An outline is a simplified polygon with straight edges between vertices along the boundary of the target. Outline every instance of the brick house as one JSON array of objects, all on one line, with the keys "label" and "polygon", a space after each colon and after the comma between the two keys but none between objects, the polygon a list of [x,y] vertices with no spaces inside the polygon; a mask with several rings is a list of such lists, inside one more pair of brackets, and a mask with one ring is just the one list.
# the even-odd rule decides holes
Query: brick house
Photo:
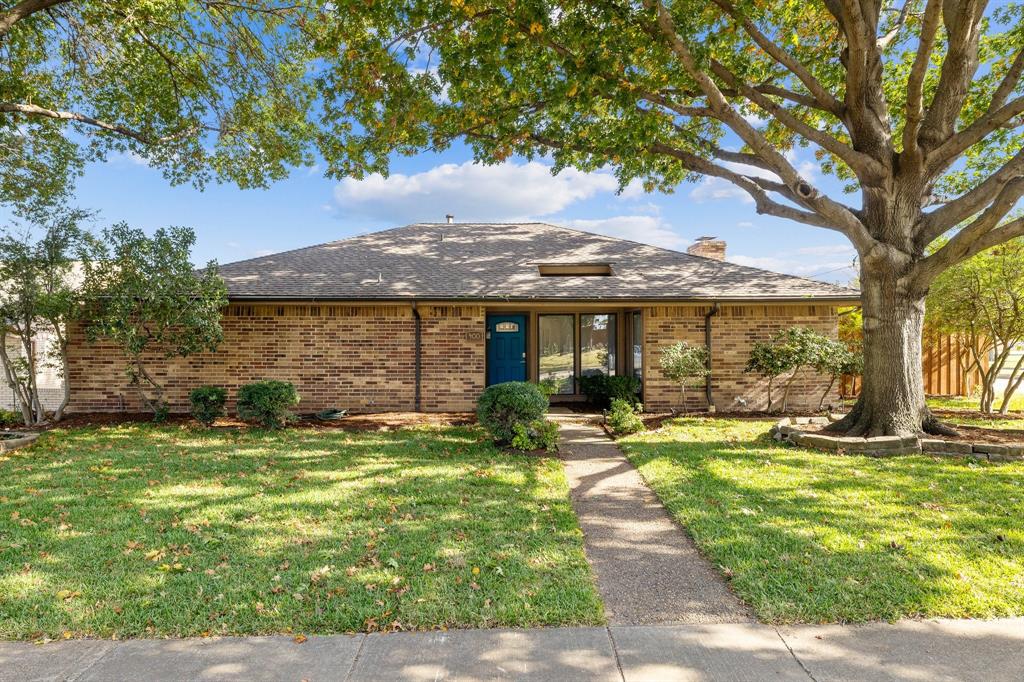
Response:
[{"label": "brick house", "polygon": [[[713,376],[706,390],[688,390],[689,407],[705,406],[709,401],[719,410],[756,409],[765,407],[765,382],[742,371],[752,344],[785,327],[801,325],[835,336],[839,307],[858,303],[858,291],[725,262],[725,243],[704,237],[685,253],[540,223],[488,224],[447,223],[413,225],[221,266],[231,300],[223,315],[224,341],[217,352],[154,362],[152,371],[164,384],[172,409],[186,410],[189,390],[201,384],[228,386],[231,399],[239,385],[268,377],[295,382],[302,400],[301,411],[336,407],[359,411],[419,410],[446,411],[470,410],[485,385],[512,380],[558,379],[561,392],[552,401],[580,401],[579,377],[592,373],[632,374],[642,379],[644,404],[653,411],[680,406],[680,388],[660,375],[659,350],[679,340],[711,346]],[[116,349],[86,342],[78,330],[72,330],[69,379],[72,387],[72,411],[139,410]],[[794,392],[792,406],[814,406],[827,381],[807,374]]]}]

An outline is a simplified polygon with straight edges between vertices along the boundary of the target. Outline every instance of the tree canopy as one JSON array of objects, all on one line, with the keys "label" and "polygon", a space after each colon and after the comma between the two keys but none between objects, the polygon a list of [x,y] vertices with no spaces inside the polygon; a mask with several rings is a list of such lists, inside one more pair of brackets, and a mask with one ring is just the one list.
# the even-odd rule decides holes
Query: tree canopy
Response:
[{"label": "tree canopy", "polygon": [[315,93],[310,75],[314,43],[303,27],[317,16],[317,3],[264,0],[25,0],[0,2],[0,200],[20,209],[66,195],[73,179],[87,161],[106,158],[110,153],[138,154],[172,181],[202,184],[211,179],[232,181],[243,187],[261,186],[285,176],[290,166],[312,163],[310,144],[317,132],[313,120]]}]

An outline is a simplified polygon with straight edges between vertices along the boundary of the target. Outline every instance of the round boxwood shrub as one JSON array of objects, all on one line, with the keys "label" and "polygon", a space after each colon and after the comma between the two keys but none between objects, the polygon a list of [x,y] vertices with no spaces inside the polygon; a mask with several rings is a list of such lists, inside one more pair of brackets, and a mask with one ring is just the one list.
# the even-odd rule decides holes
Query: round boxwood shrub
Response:
[{"label": "round boxwood shrub", "polygon": [[210,426],[218,417],[223,416],[227,393],[225,388],[217,386],[208,385],[199,387],[190,392],[191,413],[194,418],[206,426]]},{"label": "round boxwood shrub", "polygon": [[516,425],[528,426],[543,417],[548,407],[548,399],[536,384],[525,382],[507,382],[493,385],[484,390],[478,400],[477,415],[479,423],[486,428],[497,443],[504,444],[511,443],[516,434]]},{"label": "round boxwood shrub", "polygon": [[256,423],[268,428],[280,428],[295,418],[290,409],[299,403],[299,398],[293,383],[274,380],[267,380],[244,385],[238,390],[237,407],[238,416],[243,420]]}]

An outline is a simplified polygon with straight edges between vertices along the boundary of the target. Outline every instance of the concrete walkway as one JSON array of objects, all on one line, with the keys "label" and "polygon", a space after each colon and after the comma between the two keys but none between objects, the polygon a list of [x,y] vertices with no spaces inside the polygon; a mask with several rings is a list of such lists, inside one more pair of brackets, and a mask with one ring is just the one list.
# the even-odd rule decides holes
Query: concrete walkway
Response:
[{"label": "concrete walkway", "polygon": [[990,682],[1024,680],[1024,618],[994,621],[904,621],[894,625],[773,627],[751,623],[460,631],[313,637],[301,645],[286,637],[229,638],[196,640],[62,641],[40,645],[0,642],[0,681],[69,680],[269,680],[300,681],[427,680],[636,681],[750,681],[926,681],[983,680]]},{"label": "concrete walkway", "polygon": [[560,423],[560,456],[563,460],[571,492],[571,499],[585,537],[586,555],[594,570],[609,622],[613,624],[703,623],[752,622],[752,614],[730,591],[721,576],[698,552],[692,541],[672,518],[621,451],[600,428],[573,415],[555,413],[551,417]]}]

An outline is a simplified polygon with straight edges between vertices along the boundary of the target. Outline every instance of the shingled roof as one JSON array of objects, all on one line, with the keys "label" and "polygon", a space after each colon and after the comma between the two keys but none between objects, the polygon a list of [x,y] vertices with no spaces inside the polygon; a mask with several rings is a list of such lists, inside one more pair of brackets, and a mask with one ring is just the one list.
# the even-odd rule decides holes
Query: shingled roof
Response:
[{"label": "shingled roof", "polygon": [[[220,266],[231,299],[268,300],[379,300],[416,298],[438,300],[794,300],[817,299],[850,301],[860,296],[856,290],[817,281],[719,261],[639,243],[541,223],[420,223]],[[612,276],[540,276],[541,264],[609,264]]]}]

